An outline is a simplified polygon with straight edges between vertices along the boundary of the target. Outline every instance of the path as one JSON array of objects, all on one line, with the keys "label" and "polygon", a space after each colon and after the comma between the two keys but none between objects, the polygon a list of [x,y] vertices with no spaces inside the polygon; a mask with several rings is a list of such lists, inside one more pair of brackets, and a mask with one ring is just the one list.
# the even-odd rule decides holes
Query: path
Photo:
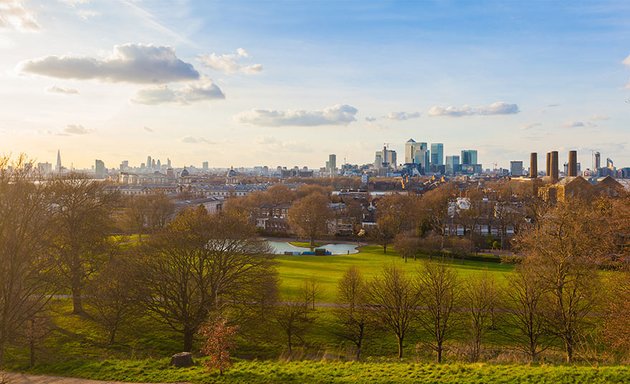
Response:
[{"label": "path", "polygon": [[101,381],[84,379],[53,376],[35,375],[31,375],[19,373],[0,373],[0,384],[77,384],[131,384],[127,383],[112,381]]}]

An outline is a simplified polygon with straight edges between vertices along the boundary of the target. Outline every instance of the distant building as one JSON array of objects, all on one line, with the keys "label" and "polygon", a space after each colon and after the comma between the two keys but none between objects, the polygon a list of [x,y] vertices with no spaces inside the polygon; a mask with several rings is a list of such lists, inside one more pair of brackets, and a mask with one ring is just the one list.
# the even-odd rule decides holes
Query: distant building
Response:
[{"label": "distant building", "polygon": [[375,168],[391,168],[396,169],[397,165],[397,160],[396,151],[387,149],[385,145],[382,151],[377,151],[375,154]]},{"label": "distant building", "polygon": [[431,165],[444,165],[444,147],[443,143],[432,143],[430,152],[431,162],[430,160]]},{"label": "distant building", "polygon": [[56,168],[56,172],[60,173],[62,170],[62,165],[60,153],[60,150],[58,150],[57,157]]},{"label": "distant building", "polygon": [[464,165],[471,165],[478,164],[477,154],[477,150],[462,150],[461,153],[461,164]]},{"label": "distant building", "polygon": [[334,154],[329,154],[329,159],[326,163],[325,169],[328,176],[335,176],[337,173],[336,159],[336,155]]},{"label": "distant building", "polygon": [[53,172],[53,168],[51,163],[45,162],[47,163],[38,163],[37,166],[38,172],[42,175],[48,175],[52,173]]},{"label": "distant building", "polygon": [[205,172],[206,171],[209,169],[209,165],[208,161],[204,161],[202,164],[202,168]]},{"label": "distant building", "polygon": [[98,179],[103,179],[106,177],[107,173],[104,162],[101,160],[96,159],[98,160],[95,160],[95,177]]},{"label": "distant building", "polygon": [[514,177],[521,177],[523,174],[523,161],[511,161],[510,164],[510,175]]},{"label": "distant building", "polygon": [[445,171],[447,175],[452,175],[461,172],[460,157],[461,156],[455,155],[451,156],[447,156],[446,159],[446,164]]}]

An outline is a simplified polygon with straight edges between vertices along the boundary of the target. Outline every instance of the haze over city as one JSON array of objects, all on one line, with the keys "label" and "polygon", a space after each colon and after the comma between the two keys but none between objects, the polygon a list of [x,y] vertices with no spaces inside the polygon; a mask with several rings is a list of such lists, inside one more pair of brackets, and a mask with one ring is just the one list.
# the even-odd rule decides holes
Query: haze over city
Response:
[{"label": "haze over city", "polygon": [[62,149],[66,163],[88,168],[98,157],[111,167],[125,159],[139,164],[149,152],[160,158],[172,158],[177,165],[198,164],[208,159],[211,167],[276,165],[321,167],[328,152],[353,163],[369,163],[385,141],[401,153],[406,139],[445,143],[444,154],[456,154],[464,148],[478,148],[481,163],[507,166],[510,160],[526,160],[529,152],[577,149],[582,160],[597,150],[620,166],[629,164],[628,137],[630,122],[630,26],[627,22],[630,6],[624,2],[573,3],[437,2],[319,2],[315,4],[290,2],[192,1],[2,1],[0,24],[0,132],[4,154],[24,152],[38,161],[54,162],[57,149]]}]

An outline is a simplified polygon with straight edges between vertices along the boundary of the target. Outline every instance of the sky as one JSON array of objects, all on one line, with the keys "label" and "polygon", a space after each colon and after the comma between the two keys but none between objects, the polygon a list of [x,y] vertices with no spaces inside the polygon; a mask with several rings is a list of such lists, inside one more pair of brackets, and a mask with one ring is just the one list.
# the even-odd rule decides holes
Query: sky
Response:
[{"label": "sky", "polygon": [[508,167],[511,160],[528,160],[530,152],[538,152],[541,163],[547,151],[560,150],[560,162],[566,162],[570,149],[576,149],[583,169],[591,167],[592,151],[597,151],[620,167],[630,165],[630,1],[264,1],[19,0],[0,0],[0,155],[26,154],[37,162],[54,162],[59,149],[65,166],[89,169],[98,157],[111,169],[125,159],[137,167],[148,155],[181,166],[209,162],[210,167],[269,165],[322,167],[330,154],[335,152],[339,163],[368,164],[385,143],[404,158],[404,142],[411,138],[418,142],[443,143],[445,156],[459,154],[462,149],[477,149],[483,168]]}]

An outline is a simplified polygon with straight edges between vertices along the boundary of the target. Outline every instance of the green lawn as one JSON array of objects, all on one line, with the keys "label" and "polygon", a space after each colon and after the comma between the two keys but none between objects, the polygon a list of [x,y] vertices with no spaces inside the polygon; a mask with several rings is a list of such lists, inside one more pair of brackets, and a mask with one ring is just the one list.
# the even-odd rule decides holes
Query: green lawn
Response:
[{"label": "green lawn", "polygon": [[[325,302],[333,302],[335,298],[336,286],[339,279],[350,266],[357,266],[368,280],[379,273],[384,265],[395,264],[410,273],[414,273],[418,269],[423,258],[418,260],[408,259],[407,264],[394,249],[388,248],[387,254],[383,253],[382,247],[374,245],[360,247],[360,252],[352,255],[314,256],[289,256],[279,255],[275,258],[278,263],[278,270],[281,281],[281,291],[289,297],[294,296],[296,292],[302,285],[304,280],[313,277],[320,283],[323,292],[320,301]],[[486,271],[494,273],[501,282],[513,269],[513,265],[487,262],[460,260],[454,260],[449,262],[458,272],[463,277],[469,275],[478,274]]]},{"label": "green lawn", "polygon": [[94,379],[145,382],[235,383],[421,383],[551,383],[555,384],[574,383],[630,383],[630,367],[626,366],[542,366],[475,364],[443,364],[443,365],[386,361],[377,361],[360,363],[352,362],[318,361],[279,362],[275,361],[239,361],[221,377],[216,372],[210,373],[200,364],[190,368],[173,368],[168,365],[168,359],[154,359],[150,360],[107,360],[80,364],[59,364],[59,373],[70,376]]}]

